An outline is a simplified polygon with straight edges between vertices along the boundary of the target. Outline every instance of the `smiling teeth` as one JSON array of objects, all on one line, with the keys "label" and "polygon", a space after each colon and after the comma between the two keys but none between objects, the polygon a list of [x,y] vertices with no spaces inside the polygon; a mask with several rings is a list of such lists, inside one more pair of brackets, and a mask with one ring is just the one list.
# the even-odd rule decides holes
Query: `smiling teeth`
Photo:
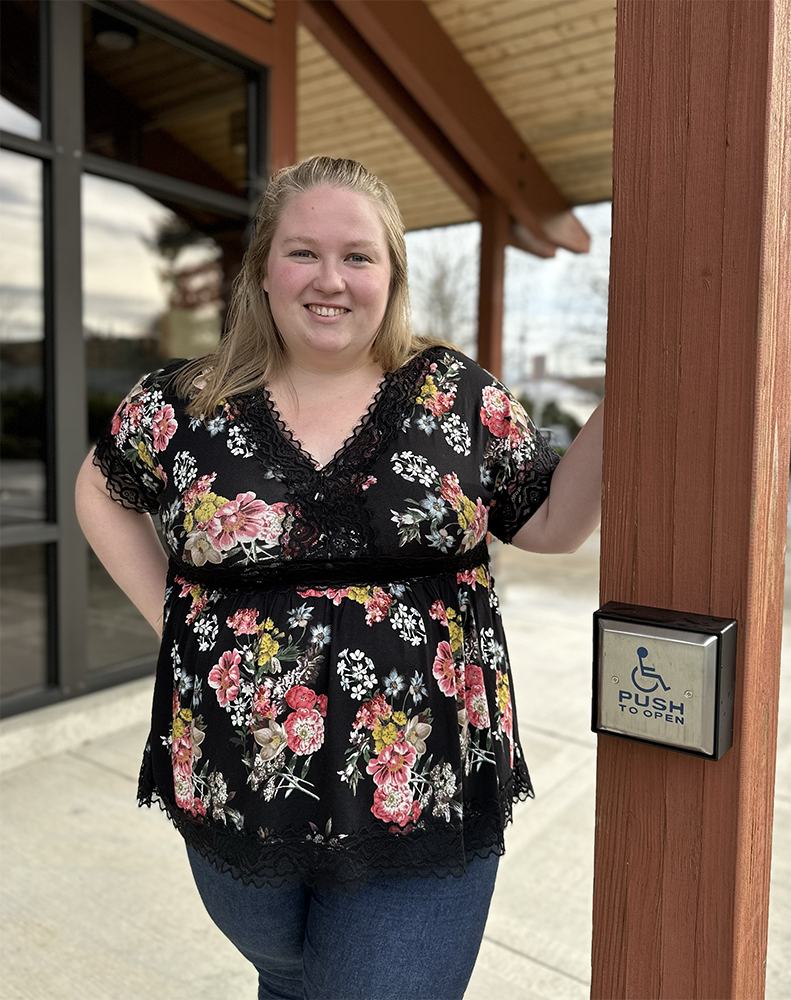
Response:
[{"label": "smiling teeth", "polygon": [[312,312],[318,315],[330,317],[340,315],[348,311],[347,309],[343,308],[316,307],[309,304],[308,309]]}]

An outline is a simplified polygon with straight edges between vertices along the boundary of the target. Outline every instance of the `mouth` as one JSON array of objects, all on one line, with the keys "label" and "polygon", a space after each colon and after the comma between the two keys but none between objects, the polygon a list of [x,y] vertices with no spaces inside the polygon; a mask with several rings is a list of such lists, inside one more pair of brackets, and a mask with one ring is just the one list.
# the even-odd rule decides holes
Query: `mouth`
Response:
[{"label": "mouth", "polygon": [[325,317],[336,317],[350,312],[350,310],[344,307],[327,306],[318,304],[306,304],[305,308],[315,315]]}]

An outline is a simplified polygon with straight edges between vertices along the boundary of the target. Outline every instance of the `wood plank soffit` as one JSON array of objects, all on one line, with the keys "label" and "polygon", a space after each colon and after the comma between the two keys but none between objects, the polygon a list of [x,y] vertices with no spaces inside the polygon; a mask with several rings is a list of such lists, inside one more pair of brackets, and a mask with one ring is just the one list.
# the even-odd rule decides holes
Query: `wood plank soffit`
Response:
[{"label": "wood plank soffit", "polygon": [[483,187],[478,177],[434,123],[360,34],[338,10],[335,5],[324,0],[300,0],[300,21],[316,39],[380,108],[451,188],[477,216],[480,212],[480,199]]},{"label": "wood plank soffit", "polygon": [[406,3],[388,0],[303,0],[304,5],[319,8],[335,6],[348,20],[487,187],[507,207],[511,215],[540,241],[578,252],[588,252],[590,238],[564,198],[422,0]]}]

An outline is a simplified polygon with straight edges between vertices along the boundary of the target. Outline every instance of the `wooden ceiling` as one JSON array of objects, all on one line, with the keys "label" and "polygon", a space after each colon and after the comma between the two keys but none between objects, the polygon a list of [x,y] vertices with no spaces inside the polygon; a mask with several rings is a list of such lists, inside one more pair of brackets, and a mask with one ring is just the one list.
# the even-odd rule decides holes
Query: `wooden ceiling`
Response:
[{"label": "wooden ceiling", "polygon": [[[615,0],[426,0],[428,7],[551,178],[572,205],[611,199],[611,168],[615,25]],[[302,25],[298,37],[298,158],[319,154],[357,158],[389,184],[398,200],[408,230],[468,221],[474,216],[372,101]],[[244,0],[244,5],[255,9],[258,0]]]}]

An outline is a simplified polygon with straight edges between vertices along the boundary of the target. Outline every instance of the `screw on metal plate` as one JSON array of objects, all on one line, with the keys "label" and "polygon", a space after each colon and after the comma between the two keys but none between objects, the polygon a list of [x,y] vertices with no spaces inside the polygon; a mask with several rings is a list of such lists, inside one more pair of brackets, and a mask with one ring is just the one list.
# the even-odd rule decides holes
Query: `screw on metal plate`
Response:
[{"label": "screw on metal plate", "polygon": [[615,684],[619,683],[619,678],[616,676],[612,676],[611,678],[611,682]]},{"label": "screw on metal plate", "polygon": [[688,699],[693,697],[693,692],[690,690],[688,690],[684,692],[684,697]]}]

